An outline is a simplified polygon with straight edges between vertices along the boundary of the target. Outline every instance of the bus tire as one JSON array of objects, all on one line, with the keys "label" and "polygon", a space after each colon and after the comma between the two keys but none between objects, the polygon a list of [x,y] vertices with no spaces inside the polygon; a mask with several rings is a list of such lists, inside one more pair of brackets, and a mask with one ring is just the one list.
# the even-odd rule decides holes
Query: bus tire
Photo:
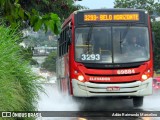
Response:
[{"label": "bus tire", "polygon": [[143,97],[133,97],[133,106],[136,107],[141,107],[143,104]]}]

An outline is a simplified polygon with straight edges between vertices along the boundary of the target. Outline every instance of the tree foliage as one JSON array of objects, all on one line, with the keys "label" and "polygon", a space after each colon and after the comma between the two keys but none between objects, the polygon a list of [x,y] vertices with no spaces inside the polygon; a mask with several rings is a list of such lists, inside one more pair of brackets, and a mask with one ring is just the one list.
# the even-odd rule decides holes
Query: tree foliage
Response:
[{"label": "tree foliage", "polygon": [[34,30],[37,31],[43,27],[46,31],[50,29],[53,33],[58,34],[60,31],[60,19],[57,14],[55,14],[51,12],[47,14],[40,14],[40,12],[39,11],[33,8],[29,10],[30,9],[25,9],[25,7],[22,7],[26,5],[26,6],[30,5],[25,1],[29,1],[28,2],[31,0],[1,0],[0,3],[0,11],[1,9],[0,15],[2,18],[7,24],[7,25],[11,25],[13,27],[17,26],[17,23],[19,23],[22,28],[25,26],[29,26],[33,27]]},{"label": "tree foliage", "polygon": [[79,5],[75,5],[74,2],[74,0],[20,0],[20,2],[23,8],[29,10],[27,11],[31,11],[33,9],[31,8],[36,8],[37,10],[37,12],[38,10],[40,14],[47,14],[52,12],[57,14],[61,19],[61,22],[63,22],[73,11],[81,9],[84,9],[85,7]]},{"label": "tree foliage", "polygon": [[154,66],[155,70],[156,70],[160,69],[160,22],[153,22],[152,25],[152,29],[155,35],[154,48]]},{"label": "tree foliage", "polygon": [[131,8],[144,9],[148,11],[150,15],[152,15],[156,12],[154,11],[158,12],[155,14],[159,14],[160,13],[159,9],[160,11],[160,6],[159,2],[157,2],[154,0],[115,0],[114,5],[115,8]]}]

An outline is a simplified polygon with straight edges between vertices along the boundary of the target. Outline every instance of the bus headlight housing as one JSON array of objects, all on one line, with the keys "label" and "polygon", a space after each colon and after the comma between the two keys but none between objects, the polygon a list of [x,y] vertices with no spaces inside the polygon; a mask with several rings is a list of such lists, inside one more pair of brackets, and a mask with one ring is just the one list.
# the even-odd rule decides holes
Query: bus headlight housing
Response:
[{"label": "bus headlight housing", "polygon": [[141,77],[143,79],[141,80],[146,80],[151,77],[151,70],[148,69],[147,71],[143,73]]}]

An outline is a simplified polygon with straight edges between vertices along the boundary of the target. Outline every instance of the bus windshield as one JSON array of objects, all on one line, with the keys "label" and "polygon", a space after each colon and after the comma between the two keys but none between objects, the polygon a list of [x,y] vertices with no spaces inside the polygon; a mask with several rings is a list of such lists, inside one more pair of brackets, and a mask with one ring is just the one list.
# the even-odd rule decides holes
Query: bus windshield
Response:
[{"label": "bus windshield", "polygon": [[[149,49],[149,38],[148,31],[147,27],[126,26],[116,26],[112,27],[93,27],[91,31],[91,27],[76,28],[75,31],[75,59],[77,62],[88,63],[130,63],[137,62],[146,61],[150,58]],[[87,36],[90,35],[90,37]]]}]

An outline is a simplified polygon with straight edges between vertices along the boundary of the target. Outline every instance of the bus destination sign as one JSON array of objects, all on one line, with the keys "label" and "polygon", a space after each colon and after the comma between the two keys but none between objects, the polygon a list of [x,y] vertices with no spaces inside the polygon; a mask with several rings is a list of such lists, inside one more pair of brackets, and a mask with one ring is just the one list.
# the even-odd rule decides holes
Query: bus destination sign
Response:
[{"label": "bus destination sign", "polygon": [[118,13],[120,14],[114,13],[84,13],[84,22],[88,22],[101,21],[139,21],[139,13]]}]

